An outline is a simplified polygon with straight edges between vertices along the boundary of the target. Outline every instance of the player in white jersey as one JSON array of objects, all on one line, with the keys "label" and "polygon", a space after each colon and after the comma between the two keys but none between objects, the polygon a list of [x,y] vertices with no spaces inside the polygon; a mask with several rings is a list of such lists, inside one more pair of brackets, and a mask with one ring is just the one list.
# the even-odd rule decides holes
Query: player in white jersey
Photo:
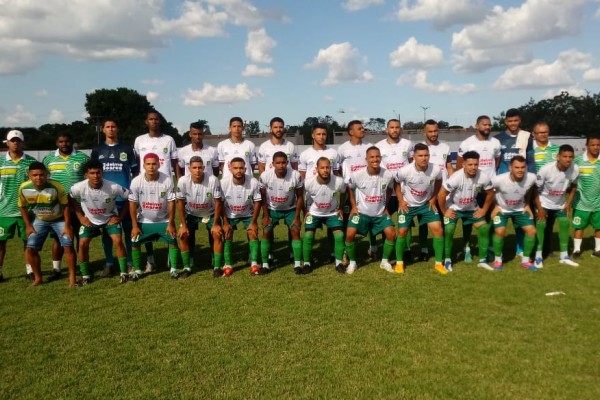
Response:
[{"label": "player in white jersey", "polygon": [[160,114],[156,111],[149,111],[147,115],[145,122],[148,129],[148,133],[138,136],[135,140],[134,145],[134,149],[140,160],[144,159],[145,155],[151,153],[158,154],[160,163],[160,171],[170,177],[176,169],[178,156],[177,149],[174,139],[170,136],[160,132]]},{"label": "player in white jersey", "polygon": [[87,285],[91,280],[91,276],[88,272],[89,254],[90,243],[93,238],[102,235],[104,231],[111,239],[116,252],[121,278],[120,283],[128,282],[126,253],[122,238],[121,222],[125,217],[129,210],[126,203],[119,211],[117,207],[117,200],[127,199],[129,190],[116,183],[103,179],[103,164],[98,160],[93,159],[87,162],[83,168],[86,179],[73,185],[70,191],[75,213],[81,224],[79,233],[80,237],[78,250],[79,264],[82,276],[80,285]]},{"label": "player in white jersey", "polygon": [[219,161],[219,166],[223,177],[231,175],[230,162],[235,158],[242,158],[244,161],[247,175],[253,176],[253,170],[257,163],[256,151],[254,143],[249,140],[244,139],[243,135],[244,129],[243,120],[239,117],[232,117],[229,124],[230,137],[218,143],[217,150]]},{"label": "player in white jersey", "polygon": [[229,162],[230,174],[224,176],[221,182],[222,195],[224,199],[223,228],[225,236],[224,257],[225,266],[222,272],[229,277],[233,272],[233,267],[231,255],[231,249],[233,238],[233,232],[241,221],[246,229],[250,249],[251,275],[260,274],[261,269],[258,263],[259,248],[257,219],[261,209],[261,195],[258,180],[252,176],[245,174],[246,168],[245,162],[241,157],[236,157]]},{"label": "player in white jersey", "polygon": [[509,167],[510,171],[496,176],[491,179],[495,194],[496,205],[491,214],[494,228],[493,244],[495,259],[493,266],[494,270],[501,270],[503,266],[502,261],[502,253],[504,245],[504,239],[508,219],[512,219],[514,227],[522,227],[525,234],[524,241],[524,252],[521,258],[521,267],[534,271],[539,270],[530,261],[529,257],[535,244],[536,231],[532,211],[529,205],[533,198],[538,210],[542,209],[536,186],[536,176],[532,173],[528,173],[526,161],[523,156],[517,155],[512,158]]},{"label": "player in white jersey", "polygon": [[184,266],[184,271],[179,277],[188,278],[192,272],[194,247],[190,239],[201,224],[205,224],[210,240],[209,245],[213,253],[214,262],[213,277],[220,277],[222,273],[223,248],[221,218],[223,204],[220,185],[215,175],[206,175],[203,161],[200,156],[193,156],[188,163],[190,173],[180,178],[177,183],[177,190],[176,195],[180,226],[178,231],[179,245]]},{"label": "player in white jersey", "polygon": [[319,158],[324,157],[330,161],[330,168],[334,175],[341,176],[341,169],[339,157],[337,150],[326,145],[327,135],[327,126],[324,124],[318,124],[313,127],[312,135],[313,142],[311,147],[306,149],[300,154],[299,159],[298,170],[305,181],[311,180],[317,176],[317,162]]},{"label": "player in white jersey", "polygon": [[[479,154],[473,151],[463,152],[463,167],[455,172],[444,181],[438,195],[438,204],[441,212],[444,216],[445,257],[444,266],[448,271],[452,271],[452,250],[457,221],[461,218],[463,225],[463,232],[465,226],[472,225],[477,228],[478,235],[479,257],[478,267],[488,270],[493,270],[486,260],[489,243],[490,226],[486,219],[486,215],[493,203],[494,195],[490,177],[478,170],[479,160]],[[477,194],[485,192],[485,200],[483,206],[479,207],[476,200]],[[467,244],[470,238],[463,235],[464,240]]]},{"label": "player in white jersey", "polygon": [[133,179],[130,187],[129,202],[129,207],[132,224],[132,243],[133,273],[132,280],[137,281],[142,277],[141,264],[141,252],[140,247],[142,243],[159,240],[167,243],[169,250],[170,274],[172,279],[178,279],[177,267],[179,252],[176,240],[177,230],[175,226],[175,219],[176,199],[173,181],[170,177],[159,171],[159,156],[149,152],[142,160],[144,172]]},{"label": "player in white jersey", "polygon": [[258,169],[261,174],[267,170],[273,169],[273,157],[276,152],[283,152],[288,157],[289,166],[291,169],[298,170],[298,155],[294,144],[286,139],[284,136],[284,122],[282,118],[278,117],[273,117],[270,122],[270,128],[271,138],[260,145],[258,151]]},{"label": "player in white jersey", "polygon": [[288,159],[286,154],[282,152],[276,152],[272,157],[273,168],[262,173],[259,180],[262,200],[263,220],[262,218],[263,236],[261,243],[261,252],[263,265],[258,274],[269,273],[268,257],[271,250],[271,240],[273,236],[273,228],[283,219],[290,232],[294,263],[294,273],[303,275],[302,262],[302,243],[300,238],[301,222],[301,213],[304,206],[303,195],[303,181],[299,172],[288,168]]},{"label": "player in white jersey", "polygon": [[313,244],[315,231],[323,224],[331,231],[334,239],[334,257],[336,267],[343,271],[342,259],[344,248],[343,219],[342,207],[345,201],[346,186],[341,177],[332,174],[331,161],[326,157],[320,157],[317,161],[317,176],[305,182],[306,199],[309,204],[305,219],[305,230],[303,244],[304,273],[309,273],[313,270],[311,265]]},{"label": "player in white jersey", "polygon": [[178,152],[178,162],[177,166],[178,170],[178,177],[191,174],[189,168],[191,157],[198,156],[202,158],[204,167],[203,174],[207,176],[219,176],[219,162],[217,150],[216,148],[203,143],[204,135],[204,124],[199,122],[192,122],[190,126],[188,134],[191,140],[190,144],[179,149]]},{"label": "player in white jersey", "polygon": [[380,267],[389,272],[395,272],[388,260],[394,248],[395,234],[391,218],[385,206],[390,199],[394,184],[393,174],[381,167],[381,153],[377,147],[372,146],[367,149],[365,160],[368,166],[352,173],[348,182],[348,195],[351,207],[346,233],[345,246],[350,262],[344,272],[343,264],[339,264],[337,268],[338,272],[352,274],[357,268],[356,259],[355,238],[356,234],[365,235],[369,234],[374,238],[378,233],[383,233],[385,237],[383,249],[383,255]]},{"label": "player in white jersey", "polygon": [[537,218],[536,225],[538,244],[534,263],[537,268],[543,267],[543,249],[551,246],[545,246],[545,241],[552,238],[545,238],[546,226],[550,225],[550,233],[556,219],[559,222],[559,244],[560,254],[559,263],[574,266],[580,265],[569,258],[568,251],[570,223],[569,216],[577,185],[577,178],[579,174],[579,168],[573,163],[574,157],[574,148],[570,145],[566,144],[559,147],[556,160],[543,166],[537,173],[537,185],[542,209],[537,211]]}]

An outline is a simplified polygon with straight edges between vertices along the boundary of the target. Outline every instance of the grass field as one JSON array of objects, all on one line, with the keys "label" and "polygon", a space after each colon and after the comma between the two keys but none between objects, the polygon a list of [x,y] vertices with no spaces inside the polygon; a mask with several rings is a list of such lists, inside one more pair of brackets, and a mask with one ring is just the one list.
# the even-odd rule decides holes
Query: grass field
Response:
[{"label": "grass field", "polygon": [[[0,399],[39,399],[185,398],[194,399],[284,398],[547,399],[600,399],[600,262],[590,257],[591,241],[584,241],[584,260],[578,269],[557,264],[557,259],[548,259],[542,272],[523,271],[514,259],[500,272],[487,272],[471,264],[455,263],[454,272],[444,277],[433,272],[433,262],[412,264],[405,275],[391,275],[374,264],[364,265],[351,276],[337,274],[328,264],[305,276],[295,276],[289,263],[265,276],[250,276],[244,264],[246,246],[242,244],[243,232],[237,232],[239,268],[232,277],[215,279],[205,267],[187,280],[170,281],[166,268],[136,283],[119,285],[118,278],[98,279],[87,287],[68,289],[66,278],[32,289],[25,278],[20,244],[11,240],[4,273],[8,281],[0,284]],[[97,276],[103,266],[98,238],[92,244],[92,257]],[[287,259],[287,243],[276,243],[276,259]],[[329,252],[325,241],[317,242],[316,254],[323,257]],[[156,245],[158,262],[166,261],[165,247]],[[210,257],[202,240],[203,247],[196,255],[197,261]],[[47,250],[42,257],[45,271],[49,270],[50,261]],[[360,242],[358,254],[366,254],[367,242]],[[560,290],[566,294],[549,298],[544,294]],[[282,225],[276,231],[279,238],[286,236]]]}]

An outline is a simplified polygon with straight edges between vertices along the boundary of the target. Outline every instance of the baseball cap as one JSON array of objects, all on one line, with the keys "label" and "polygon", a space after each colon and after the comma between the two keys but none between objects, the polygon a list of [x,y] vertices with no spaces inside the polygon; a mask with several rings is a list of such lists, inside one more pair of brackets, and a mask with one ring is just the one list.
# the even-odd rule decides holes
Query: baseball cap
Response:
[{"label": "baseball cap", "polygon": [[21,140],[22,141],[24,141],[24,136],[22,132],[18,130],[12,130],[10,131],[9,131],[6,138],[7,139],[2,142],[6,143],[14,138],[17,138]]}]

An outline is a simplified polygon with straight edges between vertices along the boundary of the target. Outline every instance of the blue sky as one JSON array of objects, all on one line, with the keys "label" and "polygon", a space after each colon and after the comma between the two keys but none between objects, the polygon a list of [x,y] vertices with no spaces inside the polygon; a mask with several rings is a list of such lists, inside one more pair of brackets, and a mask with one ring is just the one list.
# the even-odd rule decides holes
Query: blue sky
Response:
[{"label": "blue sky", "polygon": [[538,0],[510,1],[462,0],[321,0],[203,0],[197,1],[123,0],[116,1],[62,0],[29,1],[21,0],[0,0],[0,126],[37,126],[50,122],[69,122],[85,118],[85,94],[100,88],[130,87],[142,93],[183,133],[191,120],[207,119],[214,133],[225,133],[229,117],[240,116],[247,120],[259,120],[263,128],[273,116],[280,116],[289,124],[301,124],[306,117],[330,115],[343,124],[351,119],[390,118],[399,113],[403,121],[422,121],[424,105],[429,117],[467,126],[480,114],[497,115],[504,109],[552,96],[564,89],[575,95],[600,92],[600,0]]}]

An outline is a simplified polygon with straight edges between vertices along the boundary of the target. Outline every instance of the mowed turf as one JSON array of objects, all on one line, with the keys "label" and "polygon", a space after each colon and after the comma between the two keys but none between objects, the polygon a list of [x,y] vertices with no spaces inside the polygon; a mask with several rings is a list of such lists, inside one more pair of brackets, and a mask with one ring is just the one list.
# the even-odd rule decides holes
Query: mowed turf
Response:
[{"label": "mowed turf", "polygon": [[[394,275],[379,269],[378,263],[364,264],[351,276],[337,274],[330,263],[319,267],[310,275],[296,276],[286,261],[267,276],[249,276],[243,230],[236,233],[237,271],[230,277],[212,279],[204,232],[200,236],[196,260],[203,267],[187,280],[170,281],[166,267],[138,282],[120,285],[117,277],[96,280],[88,287],[68,288],[66,278],[33,289],[25,278],[20,244],[10,240],[4,275],[8,280],[0,285],[0,399],[38,399],[187,398],[191,399],[282,398],[553,399],[600,399],[600,260],[590,257],[591,240],[586,240],[581,268],[559,265],[556,258],[549,258],[541,272],[523,271],[515,260],[507,262],[502,272],[491,272],[476,268],[476,264],[455,263],[453,272],[446,277],[434,273],[433,262],[410,264],[405,275]],[[289,248],[283,226],[277,227],[276,259],[287,260]],[[99,239],[92,241],[92,265],[98,277],[103,265]],[[320,231],[314,254],[325,260],[330,250]],[[164,245],[155,245],[157,262],[163,266],[167,257]],[[44,271],[50,270],[49,242],[43,254]],[[514,238],[506,240],[509,259],[514,253]],[[366,254],[368,243],[362,239],[357,254]],[[565,295],[548,297],[547,292],[564,291]],[[463,247],[459,239],[454,247]]]}]

